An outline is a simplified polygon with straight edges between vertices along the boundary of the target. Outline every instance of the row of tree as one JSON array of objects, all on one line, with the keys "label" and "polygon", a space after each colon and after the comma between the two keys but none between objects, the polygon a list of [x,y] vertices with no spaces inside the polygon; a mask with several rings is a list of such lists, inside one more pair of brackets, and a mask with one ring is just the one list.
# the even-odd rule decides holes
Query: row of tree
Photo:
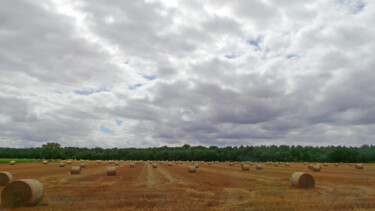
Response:
[{"label": "row of tree", "polygon": [[364,145],[360,147],[330,146],[321,147],[301,146],[274,145],[270,146],[260,145],[262,146],[247,146],[233,147],[229,146],[221,148],[214,146],[209,147],[185,145],[181,147],[169,147],[165,146],[156,148],[125,148],[121,149],[115,148],[110,149],[96,148],[86,148],[66,147],[62,148],[58,143],[48,143],[39,148],[0,148],[0,158],[24,158],[47,159],[77,159],[100,160],[176,160],[223,161],[278,161],[301,162],[305,161],[312,162],[375,162],[375,146]]}]

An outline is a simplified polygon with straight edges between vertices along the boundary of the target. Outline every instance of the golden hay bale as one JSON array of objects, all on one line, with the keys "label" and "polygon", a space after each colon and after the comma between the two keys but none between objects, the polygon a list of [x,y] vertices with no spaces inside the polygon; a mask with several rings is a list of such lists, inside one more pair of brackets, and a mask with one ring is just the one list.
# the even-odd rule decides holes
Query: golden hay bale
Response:
[{"label": "golden hay bale", "polygon": [[196,173],[196,167],[194,166],[189,166],[188,168],[188,172],[191,173]]},{"label": "golden hay bale", "polygon": [[328,166],[328,164],[327,163],[323,163],[324,166]]},{"label": "golden hay bale", "polygon": [[153,164],[153,168],[157,168],[157,164]]},{"label": "golden hay bale", "polygon": [[260,165],[256,165],[256,169],[258,170],[262,170],[262,166]]},{"label": "golden hay bale", "polygon": [[349,166],[352,166],[354,164],[350,163],[349,162]]},{"label": "golden hay bale", "polygon": [[1,172],[0,173],[0,186],[4,186],[13,181],[13,177],[11,173],[3,171]]},{"label": "golden hay bale", "polygon": [[321,166],[319,165],[311,165],[310,168],[310,170],[315,171],[320,171],[321,170]]},{"label": "golden hay bale", "polygon": [[79,166],[72,166],[71,169],[70,173],[73,174],[80,174],[81,172],[81,167]]},{"label": "golden hay bale", "polygon": [[9,165],[15,165],[16,163],[16,161],[11,161],[10,160]]},{"label": "golden hay bale", "polygon": [[135,164],[134,163],[130,163],[130,167],[133,167],[131,168],[135,167]]},{"label": "golden hay bale", "polygon": [[67,162],[68,165],[72,164],[72,161],[70,160],[68,161]]},{"label": "golden hay bale", "polygon": [[109,164],[113,164],[114,162],[113,161],[109,161]]},{"label": "golden hay bale", "polygon": [[333,164],[336,166],[339,166],[339,164],[337,163]]},{"label": "golden hay bale", "polygon": [[304,166],[305,165],[308,163],[304,162]]},{"label": "golden hay bale", "polygon": [[355,168],[358,169],[363,169],[363,164],[361,163],[359,164],[355,164]]},{"label": "golden hay bale", "polygon": [[172,163],[168,163],[168,166],[172,166]]},{"label": "golden hay bale", "polygon": [[278,165],[278,163],[274,163],[274,166],[277,167]]},{"label": "golden hay bale", "polygon": [[291,177],[290,180],[293,187],[304,188],[313,188],[315,187],[315,183],[314,179],[310,174],[303,172],[294,172]]},{"label": "golden hay bale", "polygon": [[99,160],[95,161],[98,163],[96,164],[101,164],[101,161]]},{"label": "golden hay bale", "polygon": [[233,163],[229,163],[229,166],[234,166],[234,164]]},{"label": "golden hay bale", "polygon": [[43,186],[38,180],[30,179],[23,179],[21,180],[12,182],[7,185],[3,190],[1,195],[1,199],[3,206],[7,207],[11,207],[30,206],[36,205],[38,203],[43,199],[44,195],[44,190]]},{"label": "golden hay bale", "polygon": [[291,165],[289,163],[285,163],[285,166],[289,167]]},{"label": "golden hay bale", "polygon": [[114,162],[115,166],[119,166],[119,162]]},{"label": "golden hay bale", "polygon": [[249,171],[250,169],[249,165],[242,164],[241,168],[242,168],[243,171]]},{"label": "golden hay bale", "polygon": [[199,164],[197,163],[193,165],[196,167],[194,168],[199,168]]},{"label": "golden hay bale", "polygon": [[85,168],[86,167],[86,163],[81,163],[80,166],[81,168]]},{"label": "golden hay bale", "polygon": [[107,176],[116,176],[116,167],[108,167],[107,170]]},{"label": "golden hay bale", "polygon": [[65,162],[61,162],[59,165],[59,167],[65,167],[66,165],[66,163]]},{"label": "golden hay bale", "polygon": [[48,164],[48,162],[49,161],[45,160],[43,162],[44,165]]}]

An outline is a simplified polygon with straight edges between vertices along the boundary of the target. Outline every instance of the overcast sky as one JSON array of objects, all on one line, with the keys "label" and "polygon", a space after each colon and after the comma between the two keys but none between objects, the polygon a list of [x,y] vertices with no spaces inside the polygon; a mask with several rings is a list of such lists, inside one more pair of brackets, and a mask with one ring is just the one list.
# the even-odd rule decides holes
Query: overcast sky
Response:
[{"label": "overcast sky", "polygon": [[49,1],[1,0],[0,5],[0,147],[38,147],[47,142],[57,142],[64,146],[93,147],[131,147],[180,146],[184,144],[210,146],[275,144],[314,145],[347,145],[356,146],[375,143],[375,1],[337,0],[322,0],[312,1],[290,0],[192,1],[117,0],[109,1]]}]

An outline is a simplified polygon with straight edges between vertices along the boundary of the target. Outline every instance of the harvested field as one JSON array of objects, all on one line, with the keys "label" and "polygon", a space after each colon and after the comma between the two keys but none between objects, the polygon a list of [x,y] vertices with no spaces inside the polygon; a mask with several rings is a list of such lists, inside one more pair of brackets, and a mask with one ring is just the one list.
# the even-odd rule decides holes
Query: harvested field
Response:
[{"label": "harvested field", "polygon": [[[375,208],[375,164],[363,164],[364,169],[358,169],[347,164],[336,166],[330,164],[323,166],[320,172],[309,171],[303,163],[290,163],[289,168],[282,164],[277,167],[260,163],[263,167],[262,171],[256,170],[255,166],[251,166],[249,171],[242,171],[238,165],[230,166],[226,163],[202,164],[197,172],[192,174],[186,170],[192,163],[182,162],[169,167],[167,162],[160,164],[155,168],[147,162],[136,163],[133,168],[129,168],[129,164],[117,166],[116,176],[107,178],[107,168],[115,166],[106,162],[98,163],[94,161],[88,161],[81,174],[71,175],[70,168],[60,168],[58,163],[51,163],[44,165],[37,163],[22,163],[12,166],[5,164],[0,165],[0,171],[6,171],[12,174],[14,180],[25,179],[37,179],[43,184],[45,195],[42,201],[34,207],[18,208],[17,210],[143,210],[153,209],[162,210],[181,210],[181,208],[193,210],[308,210],[342,210]],[[315,189],[298,189],[291,186],[290,179],[292,172],[307,172],[315,178]],[[73,161],[72,166],[79,165],[80,161]],[[1,191],[5,188],[0,186]]]}]

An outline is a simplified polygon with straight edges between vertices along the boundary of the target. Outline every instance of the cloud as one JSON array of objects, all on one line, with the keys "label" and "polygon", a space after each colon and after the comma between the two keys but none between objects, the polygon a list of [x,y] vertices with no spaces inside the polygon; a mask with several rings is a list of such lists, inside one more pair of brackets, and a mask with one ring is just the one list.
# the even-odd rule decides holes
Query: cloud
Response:
[{"label": "cloud", "polygon": [[142,147],[189,144],[194,145],[245,145],[250,144],[353,145],[372,144],[374,138],[375,88],[375,77],[373,73],[375,48],[375,30],[372,23],[375,18],[375,4],[369,1],[319,1],[309,2],[293,0],[285,1],[270,0],[266,1],[164,1],[160,0],[123,2],[115,0],[111,3],[80,1],[46,1],[42,3],[8,0],[0,2],[0,127],[0,146],[23,147],[40,146],[47,141],[56,141],[64,146],[101,147]]}]

